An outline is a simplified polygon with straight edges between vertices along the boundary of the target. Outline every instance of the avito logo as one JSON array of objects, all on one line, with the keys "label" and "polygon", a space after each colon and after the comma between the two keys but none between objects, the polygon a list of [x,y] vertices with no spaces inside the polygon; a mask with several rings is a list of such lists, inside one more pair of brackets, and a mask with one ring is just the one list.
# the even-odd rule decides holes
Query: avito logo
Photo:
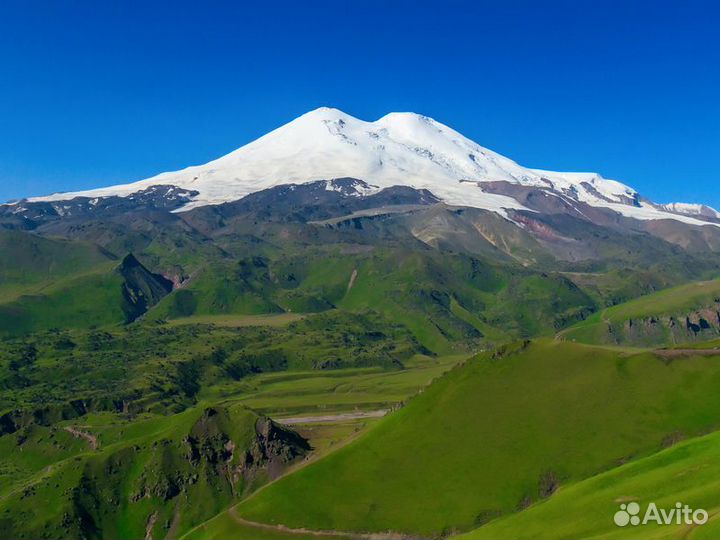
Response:
[{"label": "avito logo", "polygon": [[641,507],[639,503],[635,502],[631,502],[626,504],[621,504],[619,509],[615,514],[613,519],[616,525],[620,527],[644,525],[650,523],[655,523],[659,525],[704,525],[708,520],[708,512],[703,509],[693,509],[686,504],[678,502],[671,509],[660,508],[653,502],[649,503],[644,513],[641,518]]}]

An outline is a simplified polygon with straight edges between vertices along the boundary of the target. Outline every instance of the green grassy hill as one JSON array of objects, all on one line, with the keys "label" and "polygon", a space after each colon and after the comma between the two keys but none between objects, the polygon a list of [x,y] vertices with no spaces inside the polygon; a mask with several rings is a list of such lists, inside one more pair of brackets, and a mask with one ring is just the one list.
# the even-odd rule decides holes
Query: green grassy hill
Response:
[{"label": "green grassy hill", "polygon": [[720,279],[708,281],[694,282],[663,290],[603,310],[564,331],[559,334],[563,339],[587,343],[606,344],[622,344],[642,346],[658,346],[707,340],[720,335]]},{"label": "green grassy hill", "polygon": [[320,461],[274,483],[238,507],[239,514],[248,520],[317,530],[366,531],[398,531],[428,536],[471,529],[502,515],[512,513],[550,495],[557,488],[613,468],[626,461],[650,455],[681,436],[692,436],[720,426],[720,397],[715,390],[720,382],[720,364],[715,357],[697,356],[670,363],[648,352],[635,353],[560,342],[538,341],[483,354],[450,372],[403,408],[383,420],[365,436]]},{"label": "green grassy hill", "polygon": [[[552,497],[516,514],[498,519],[478,529],[460,536],[458,540],[474,540],[503,538],[524,539],[553,539],[598,538],[637,539],[687,538],[691,539],[716,538],[720,535],[720,462],[717,457],[720,453],[720,432],[692,439],[648,457],[621,466],[583,481],[562,487]],[[672,509],[678,501],[695,509],[704,508],[712,518],[702,526],[647,524],[620,528],[613,523],[613,516],[620,504],[635,501],[641,505],[641,517],[650,502],[655,502],[659,508]]]},{"label": "green grassy hill", "polygon": [[121,261],[109,252],[89,242],[42,237],[25,232],[0,230],[0,336],[11,336],[57,328],[67,329],[97,327],[127,322],[142,314],[172,289],[172,283],[149,271],[130,255]]},{"label": "green grassy hill", "polygon": [[0,229],[0,301],[11,300],[24,293],[39,291],[59,280],[91,271],[96,268],[105,266],[115,258],[94,244],[85,242],[46,238],[24,232]]},{"label": "green grassy hill", "polygon": [[112,261],[97,265],[89,271],[78,271],[65,279],[57,279],[37,290],[20,295],[9,301],[0,304],[0,336],[12,336],[53,329],[74,329],[97,328],[130,322],[140,316],[172,290],[172,283],[161,276],[152,273],[130,254],[122,262]]},{"label": "green grassy hill", "polygon": [[125,322],[122,293],[123,278],[115,269],[117,263],[113,262],[91,273],[57,281],[46,287],[40,292],[22,295],[11,301],[0,304],[0,335],[17,335],[54,328],[78,328],[99,327]]}]

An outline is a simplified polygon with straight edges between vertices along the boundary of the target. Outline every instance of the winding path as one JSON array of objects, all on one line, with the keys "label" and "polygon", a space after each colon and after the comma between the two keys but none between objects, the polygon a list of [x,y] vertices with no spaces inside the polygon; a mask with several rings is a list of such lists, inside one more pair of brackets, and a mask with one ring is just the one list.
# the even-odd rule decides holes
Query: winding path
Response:
[{"label": "winding path", "polygon": [[294,417],[277,419],[273,419],[278,423],[289,426],[293,425],[315,423],[321,423],[360,419],[367,418],[377,418],[385,416],[390,411],[387,409],[375,410],[377,411],[340,413],[332,415]]},{"label": "winding path", "polygon": [[327,537],[360,540],[420,540],[420,537],[407,535],[388,531],[383,533],[355,533],[332,530],[314,530],[303,528],[292,528],[281,525],[273,525],[257,522],[250,521],[243,518],[237,513],[236,507],[231,507],[228,512],[235,521],[240,524],[249,527],[291,534],[306,535],[311,535],[321,537]]}]

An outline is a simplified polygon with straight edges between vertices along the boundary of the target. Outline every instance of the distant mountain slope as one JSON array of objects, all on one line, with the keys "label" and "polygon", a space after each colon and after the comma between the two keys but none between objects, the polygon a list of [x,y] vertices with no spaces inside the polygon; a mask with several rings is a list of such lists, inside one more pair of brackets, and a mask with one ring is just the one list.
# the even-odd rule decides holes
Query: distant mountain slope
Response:
[{"label": "distant mountain slope", "polygon": [[236,507],[240,516],[253,521],[319,530],[364,531],[397,531],[430,537],[469,529],[547,497],[560,487],[654,452],[682,437],[701,434],[720,425],[720,395],[714,390],[720,377],[718,357],[691,356],[671,363],[649,352],[637,353],[548,341],[518,344],[480,355],[450,372],[358,440],[321,460],[278,481]]},{"label": "distant mountain slope", "polygon": [[172,282],[148,270],[134,256],[129,255],[119,264],[115,261],[85,269],[81,267],[66,277],[50,281],[43,287],[29,290],[4,302],[0,302],[0,335],[18,335],[55,328],[89,328],[131,322],[143,314],[173,289]]},{"label": "distant mountain slope", "polygon": [[720,279],[710,281],[694,282],[663,290],[603,310],[558,334],[562,339],[587,343],[636,345],[641,346],[665,346],[707,340],[720,336]]},{"label": "distant mountain slope", "polygon": [[562,276],[491,263],[485,259],[457,253],[442,254],[429,248],[379,247],[369,252],[343,253],[320,247],[307,247],[302,254],[287,255],[283,258],[247,257],[232,263],[218,263],[199,273],[186,285],[162,301],[154,313],[155,317],[177,318],[218,313],[253,314],[287,312],[303,313],[318,312],[336,308],[356,313],[375,312],[406,326],[425,347],[437,353],[443,353],[509,338],[554,334],[556,330],[584,317],[596,309],[596,303],[570,280]]},{"label": "distant mountain slope", "polygon": [[[215,314],[305,313],[340,308],[352,311],[376,310],[410,328],[423,345],[437,353],[515,338],[551,334],[583,318],[598,308],[688,280],[718,275],[720,261],[711,249],[720,245],[720,227],[694,226],[672,221],[647,222],[625,218],[601,208],[585,207],[592,220],[565,205],[558,197],[522,192],[523,201],[535,210],[508,210],[509,219],[489,210],[445,205],[429,192],[399,185],[375,191],[368,183],[354,177],[278,186],[254,193],[239,200],[178,213],[169,212],[156,197],[177,197],[179,192],[168,189],[151,191],[153,208],[148,209],[142,197],[125,206],[110,200],[97,215],[85,208],[78,216],[39,213],[25,223],[34,234],[12,231],[4,233],[17,239],[13,249],[31,252],[34,245],[64,236],[111,258],[134,253],[165,278],[145,277],[146,290],[116,284],[126,297],[120,304],[124,317],[109,313],[119,306],[114,299],[116,276],[101,272],[74,285],[66,281],[85,273],[80,263],[74,274],[53,281],[51,288],[17,288],[14,276],[6,286],[27,296],[11,306],[18,293],[2,304],[10,334],[35,329],[131,321],[158,302],[157,318]],[[653,235],[639,224],[673,224]],[[0,214],[0,224],[12,228],[12,220]],[[686,248],[677,244],[683,238],[694,240]],[[51,203],[22,203],[30,209]],[[169,286],[168,279],[178,293],[165,296]],[[106,303],[94,303],[91,298],[107,298]]]},{"label": "distant mountain slope", "polygon": [[89,271],[114,260],[114,256],[96,245],[88,242],[81,242],[30,235],[24,232],[0,229],[0,299],[13,297],[24,292],[45,286],[57,280],[85,271]]}]

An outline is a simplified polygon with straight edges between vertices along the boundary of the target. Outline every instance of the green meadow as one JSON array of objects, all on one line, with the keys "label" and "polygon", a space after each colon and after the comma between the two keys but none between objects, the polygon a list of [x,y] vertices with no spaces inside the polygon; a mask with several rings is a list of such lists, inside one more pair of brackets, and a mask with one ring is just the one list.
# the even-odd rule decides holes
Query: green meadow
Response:
[{"label": "green meadow", "polygon": [[560,486],[582,480],[632,460],[651,455],[678,438],[694,436],[719,427],[720,398],[714,390],[720,382],[720,365],[716,358],[700,356],[669,363],[649,352],[636,353],[553,341],[522,343],[478,356],[449,372],[402,408],[385,418],[365,435],[323,459],[281,479],[238,506],[237,513],[251,521],[318,530],[363,531],[400,531],[427,536],[466,530],[526,507],[550,495]]}]

